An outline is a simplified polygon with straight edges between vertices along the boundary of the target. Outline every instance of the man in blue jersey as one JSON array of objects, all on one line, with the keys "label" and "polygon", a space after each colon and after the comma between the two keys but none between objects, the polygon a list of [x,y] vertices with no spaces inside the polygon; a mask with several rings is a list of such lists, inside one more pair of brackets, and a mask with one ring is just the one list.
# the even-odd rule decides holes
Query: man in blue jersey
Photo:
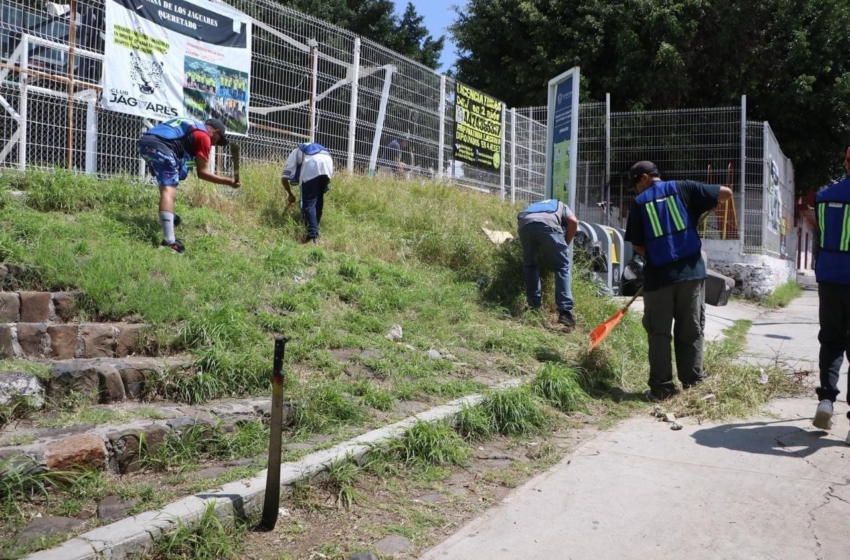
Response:
[{"label": "man in blue jersey", "polygon": [[825,430],[832,428],[833,405],[839,394],[838,383],[845,353],[850,359],[850,147],[845,154],[844,166],[848,177],[818,192],[816,199],[816,213],[818,220],[818,251],[815,272],[818,285],[820,330],[818,338],[821,346],[819,355],[820,387],[816,389],[819,401],[813,423],[815,427]]},{"label": "man in blue jersey", "polygon": [[523,250],[523,268],[527,301],[532,309],[539,310],[542,306],[542,293],[537,254],[541,252],[555,276],[555,300],[559,313],[558,322],[571,331],[576,324],[573,312],[574,303],[571,290],[571,265],[569,255],[569,245],[575,236],[578,226],[578,220],[568,206],[555,199],[550,199],[531,204],[518,214],[518,231]]},{"label": "man in blue jersey", "polygon": [[625,239],[633,244],[635,252],[645,257],[644,282],[644,310],[643,325],[648,335],[648,349],[650,368],[648,398],[659,401],[668,398],[679,392],[672,379],[671,340],[675,349],[677,376],[685,389],[704,380],[703,361],[703,347],[704,339],[702,315],[705,295],[706,264],[701,256],[701,242],[696,227],[702,214],[715,208],[719,202],[732,198],[730,187],[687,181],[661,181],[657,167],[651,162],[641,161],[629,169],[629,179],[637,194],[630,207]]},{"label": "man in blue jersey", "polygon": [[175,237],[174,226],[179,224],[179,218],[175,218],[174,209],[174,201],[179,181],[185,179],[188,173],[187,164],[190,159],[194,161],[197,175],[200,179],[234,188],[240,188],[240,183],[234,180],[219,176],[208,170],[211,149],[212,145],[225,146],[229,143],[225,137],[226,127],[217,119],[209,119],[205,123],[187,118],[178,118],[169,120],[156,125],[145,132],[138,142],[139,154],[148,164],[149,169],[155,177],[160,190],[159,215],[163,233],[161,247],[169,249],[175,253],[182,254],[185,250],[183,243]]}]

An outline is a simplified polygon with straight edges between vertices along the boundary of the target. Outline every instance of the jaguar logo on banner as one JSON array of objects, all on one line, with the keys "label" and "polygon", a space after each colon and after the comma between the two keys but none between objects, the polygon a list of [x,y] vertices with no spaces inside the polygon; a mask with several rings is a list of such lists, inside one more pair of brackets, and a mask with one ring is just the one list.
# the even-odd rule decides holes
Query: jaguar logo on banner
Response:
[{"label": "jaguar logo on banner", "polygon": [[251,56],[251,19],[246,15],[223,4],[214,4],[207,0],[106,0],[106,57],[103,67],[103,106],[107,109],[157,120],[186,116],[202,120],[212,117],[222,120],[229,130],[237,134],[247,134]]}]

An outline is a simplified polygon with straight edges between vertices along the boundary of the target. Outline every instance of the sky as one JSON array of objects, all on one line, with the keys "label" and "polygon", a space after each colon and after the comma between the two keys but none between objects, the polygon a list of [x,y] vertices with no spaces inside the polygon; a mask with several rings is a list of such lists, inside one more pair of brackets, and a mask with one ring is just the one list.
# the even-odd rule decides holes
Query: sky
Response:
[{"label": "sky", "polygon": [[424,24],[435,39],[444,34],[446,39],[440,62],[439,72],[445,72],[451,68],[457,58],[455,52],[456,46],[451,41],[447,27],[455,21],[456,13],[450,6],[457,5],[464,6],[464,0],[395,0],[396,10],[400,17],[406,8],[409,1],[414,5],[418,13],[424,17]]}]

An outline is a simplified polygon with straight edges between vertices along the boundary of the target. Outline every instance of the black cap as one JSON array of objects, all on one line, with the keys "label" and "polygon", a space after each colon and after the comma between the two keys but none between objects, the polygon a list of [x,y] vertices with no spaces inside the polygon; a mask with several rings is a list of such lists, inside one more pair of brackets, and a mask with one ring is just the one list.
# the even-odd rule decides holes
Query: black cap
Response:
[{"label": "black cap", "polygon": [[227,146],[229,142],[228,141],[225,136],[226,132],[226,127],[219,119],[211,118],[204,123],[209,127],[213,128],[220,132],[220,138],[216,145],[223,146]]},{"label": "black cap", "polygon": [[628,172],[629,184],[633,186],[639,181],[642,175],[646,174],[652,177],[658,177],[659,175],[658,169],[656,165],[649,161],[640,161],[632,166]]}]

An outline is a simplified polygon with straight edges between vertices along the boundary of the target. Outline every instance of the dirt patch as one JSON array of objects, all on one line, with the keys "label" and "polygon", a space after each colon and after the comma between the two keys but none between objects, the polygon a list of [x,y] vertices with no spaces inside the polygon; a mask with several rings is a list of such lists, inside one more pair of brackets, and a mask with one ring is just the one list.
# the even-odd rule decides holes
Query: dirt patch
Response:
[{"label": "dirt patch", "polygon": [[577,423],[571,419],[554,431],[526,440],[499,438],[474,445],[472,462],[464,468],[433,469],[423,472],[403,468],[396,474],[383,477],[364,472],[356,480],[357,499],[349,510],[338,504],[338,495],[319,480],[299,489],[281,503],[284,513],[274,531],[267,533],[248,533],[243,539],[243,557],[254,560],[307,560],[319,558],[342,560],[359,551],[375,551],[375,543],[390,535],[400,535],[411,540],[414,545],[408,550],[390,557],[398,559],[416,559],[426,550],[453,534],[467,523],[501,501],[515,488],[555,463],[577,446],[599,433],[595,428],[573,428]]}]

